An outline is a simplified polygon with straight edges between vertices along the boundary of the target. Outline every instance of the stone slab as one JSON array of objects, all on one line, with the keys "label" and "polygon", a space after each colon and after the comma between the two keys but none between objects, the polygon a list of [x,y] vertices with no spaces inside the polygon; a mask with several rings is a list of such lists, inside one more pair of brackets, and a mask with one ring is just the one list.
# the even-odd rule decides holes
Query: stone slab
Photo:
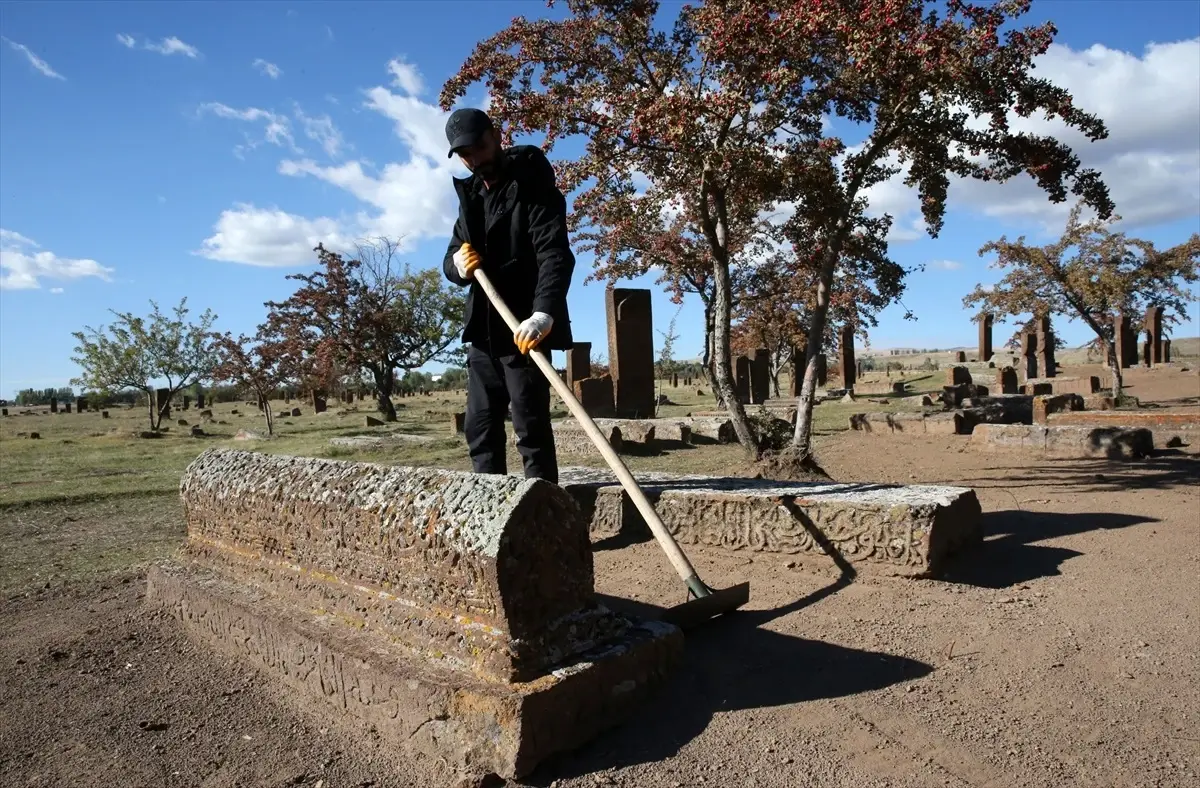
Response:
[{"label": "stone slab", "polygon": [[538,480],[210,448],[192,462],[183,475],[180,491],[189,534],[180,556],[239,582],[337,616],[382,635],[417,658],[501,680],[525,680],[571,654],[618,635],[623,624],[594,603],[592,560],[586,523],[575,501],[557,486]]},{"label": "stone slab", "polygon": [[[624,443],[640,443],[649,449],[655,448],[658,440],[667,440],[687,443],[691,441],[691,429],[688,418],[622,419],[593,418],[594,423],[602,430],[614,428],[619,429]],[[581,425],[571,416],[560,422],[562,427],[574,430],[582,430]]]},{"label": "stone slab", "polygon": [[419,660],[375,632],[351,626],[330,613],[311,610],[199,567],[165,563],[149,571],[147,603],[175,616],[190,637],[260,670],[291,691],[284,695],[293,703],[360,720],[404,753],[441,760],[465,773],[495,773],[508,780],[524,777],[549,755],[573,749],[634,714],[682,659],[682,632],[667,624],[652,622],[631,624],[618,640],[579,654],[533,680],[519,683],[495,682]]},{"label": "stone slab", "polygon": [[1174,437],[1189,445],[1200,444],[1200,409],[1191,408],[1180,410],[1094,410],[1066,413],[1056,413],[1049,416],[1047,423],[1054,426],[1143,428],[1151,431],[1155,447],[1165,447]]},{"label": "stone slab", "polygon": [[397,433],[386,435],[362,435],[342,436],[331,438],[329,442],[331,446],[356,449],[385,448],[394,446],[419,445],[431,443],[441,439],[434,436],[426,435]]},{"label": "stone slab", "polygon": [[[864,572],[919,577],[938,573],[945,558],[964,547],[982,542],[981,507],[974,490],[959,487],[785,482],[760,479],[642,473],[636,479],[675,538],[685,545],[700,545],[741,552],[782,554],[827,561],[823,541]],[[648,532],[647,526],[611,472],[588,468],[562,468],[558,483],[578,501],[595,539],[626,532]]]},{"label": "stone slab", "polygon": [[977,426],[968,444],[972,449],[986,451],[1016,451],[1044,454],[1061,458],[1129,460],[1140,459],[1152,454],[1154,439],[1150,430],[1142,428],[1053,426],[1035,425],[1008,425],[988,424]]}]

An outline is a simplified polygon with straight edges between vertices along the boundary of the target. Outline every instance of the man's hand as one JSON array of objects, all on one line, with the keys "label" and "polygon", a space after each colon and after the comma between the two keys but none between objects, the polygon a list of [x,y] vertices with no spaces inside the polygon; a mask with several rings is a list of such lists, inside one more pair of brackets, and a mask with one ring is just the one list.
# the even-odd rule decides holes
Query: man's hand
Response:
[{"label": "man's hand", "polygon": [[514,341],[518,349],[522,354],[526,354],[550,333],[553,323],[551,316],[542,312],[535,312],[521,324],[514,336]]},{"label": "man's hand", "polygon": [[479,267],[482,261],[478,253],[471,247],[469,243],[463,243],[459,249],[453,256],[453,261],[458,274],[461,278],[469,280],[473,277],[473,271]]}]

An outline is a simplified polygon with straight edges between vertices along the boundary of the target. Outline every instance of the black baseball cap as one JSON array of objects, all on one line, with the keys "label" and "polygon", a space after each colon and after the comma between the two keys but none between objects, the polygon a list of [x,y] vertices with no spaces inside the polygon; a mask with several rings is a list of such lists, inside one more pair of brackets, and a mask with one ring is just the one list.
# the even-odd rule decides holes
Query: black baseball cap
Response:
[{"label": "black baseball cap", "polygon": [[453,112],[448,119],[445,130],[450,147],[448,158],[452,157],[458,148],[472,146],[487,132],[493,128],[493,123],[487,114],[481,110],[473,108],[462,108]]}]

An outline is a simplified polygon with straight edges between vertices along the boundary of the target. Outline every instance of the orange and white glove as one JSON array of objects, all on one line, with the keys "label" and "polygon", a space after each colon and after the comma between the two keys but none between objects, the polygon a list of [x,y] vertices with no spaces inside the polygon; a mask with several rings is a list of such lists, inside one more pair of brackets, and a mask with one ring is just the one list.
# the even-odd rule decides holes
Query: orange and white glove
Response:
[{"label": "orange and white glove", "polygon": [[520,324],[514,336],[514,341],[518,349],[522,354],[526,354],[531,350],[550,333],[553,323],[551,316],[542,312],[535,312]]},{"label": "orange and white glove", "polygon": [[482,260],[479,254],[467,243],[463,243],[458,251],[456,251],[452,258],[457,272],[460,277],[468,280],[473,277],[473,271],[481,265]]}]

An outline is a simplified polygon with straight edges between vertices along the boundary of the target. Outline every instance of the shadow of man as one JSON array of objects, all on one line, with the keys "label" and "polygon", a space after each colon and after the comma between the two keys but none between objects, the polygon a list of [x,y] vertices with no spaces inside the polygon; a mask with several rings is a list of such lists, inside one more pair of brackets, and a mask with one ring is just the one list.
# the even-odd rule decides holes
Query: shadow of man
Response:
[{"label": "shadow of man", "polygon": [[[604,734],[578,750],[549,759],[529,779],[531,785],[547,785],[554,780],[576,777],[607,769],[657,762],[671,757],[706,729],[716,713],[750,709],[777,707],[871,691],[930,674],[932,666],[920,661],[878,652],[865,651],[787,635],[765,628],[767,624],[833,595],[853,581],[853,573],[845,573],[839,580],[787,605],[772,610],[736,611],[687,632],[684,660],[670,682],[644,706],[639,716]],[[660,618],[664,609],[631,600],[599,595],[599,601],[615,610],[642,618]]]}]

